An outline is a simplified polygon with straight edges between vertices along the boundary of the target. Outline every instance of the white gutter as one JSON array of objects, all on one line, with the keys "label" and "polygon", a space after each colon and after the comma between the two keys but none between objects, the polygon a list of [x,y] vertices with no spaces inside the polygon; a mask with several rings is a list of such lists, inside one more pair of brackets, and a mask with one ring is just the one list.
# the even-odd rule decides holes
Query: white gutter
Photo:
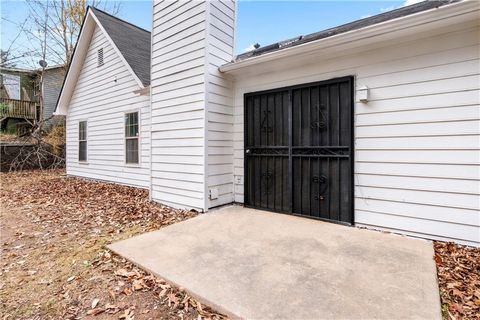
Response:
[{"label": "white gutter", "polygon": [[420,12],[410,15],[390,20],[362,28],[353,30],[323,39],[316,40],[295,46],[275,51],[236,62],[231,62],[219,67],[219,71],[226,73],[238,70],[247,67],[283,58],[302,54],[320,49],[326,49],[349,43],[350,44],[378,36],[419,26],[448,18],[470,13],[477,13],[479,16],[480,8],[480,1],[462,1],[460,2]]}]

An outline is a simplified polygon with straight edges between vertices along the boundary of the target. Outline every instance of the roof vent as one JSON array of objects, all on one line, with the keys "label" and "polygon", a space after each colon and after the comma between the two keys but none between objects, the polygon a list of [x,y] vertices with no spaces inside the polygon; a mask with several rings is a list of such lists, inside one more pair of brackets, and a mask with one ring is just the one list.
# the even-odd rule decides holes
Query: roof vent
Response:
[{"label": "roof vent", "polygon": [[259,43],[255,43],[257,44],[254,44],[254,48],[256,49],[260,48],[260,44]]},{"label": "roof vent", "polygon": [[104,62],[103,55],[103,48],[99,48],[101,49],[98,49],[97,53],[98,67],[99,67],[103,66]]}]

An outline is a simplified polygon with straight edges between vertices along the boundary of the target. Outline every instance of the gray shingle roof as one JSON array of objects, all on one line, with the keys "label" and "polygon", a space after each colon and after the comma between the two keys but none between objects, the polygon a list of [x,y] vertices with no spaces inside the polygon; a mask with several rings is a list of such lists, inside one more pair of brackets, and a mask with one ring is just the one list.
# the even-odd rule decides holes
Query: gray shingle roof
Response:
[{"label": "gray shingle roof", "polygon": [[240,61],[249,58],[295,46],[309,42],[329,37],[350,31],[358,29],[394,19],[439,7],[453,3],[458,2],[463,0],[429,0],[383,13],[363,19],[358,20],[332,28],[287,40],[264,46],[237,56],[233,61]]},{"label": "gray shingle roof", "polygon": [[125,21],[111,15],[94,7],[90,7],[90,8],[98,19],[125,59],[144,86],[148,86],[150,83],[150,63],[151,41],[151,36],[150,32]]}]

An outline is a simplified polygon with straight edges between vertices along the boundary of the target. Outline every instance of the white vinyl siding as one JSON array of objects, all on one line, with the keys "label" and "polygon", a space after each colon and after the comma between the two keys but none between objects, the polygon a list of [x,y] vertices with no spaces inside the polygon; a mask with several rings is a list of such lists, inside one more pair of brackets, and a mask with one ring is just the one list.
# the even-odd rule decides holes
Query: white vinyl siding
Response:
[{"label": "white vinyl siding", "polygon": [[[413,36],[386,41],[352,54],[346,51],[327,58],[319,56],[315,62],[301,64],[302,57],[297,57],[295,61],[280,60],[260,67],[270,71],[253,71],[235,83],[234,173],[242,183],[235,184],[235,201],[243,202],[244,193],[243,178],[243,97],[245,93],[334,78],[354,74],[356,87],[369,86],[370,94],[368,103],[355,102],[355,224],[433,239],[450,240],[478,246],[480,242],[480,58],[479,45],[480,34],[478,21],[454,25]],[[313,54],[305,60],[315,61]]]},{"label": "white vinyl siding", "polygon": [[[96,27],[69,106],[66,123],[67,147],[67,174],[107,181],[145,188],[149,188],[149,157],[150,153],[149,144],[149,124],[150,116],[148,95],[141,96],[135,93],[139,88],[137,83],[100,28]],[[126,166],[125,155],[125,114],[134,110],[139,110],[140,129],[139,164],[134,166]],[[88,164],[79,164],[78,145],[78,122],[88,118]],[[103,68],[97,68],[99,47],[103,48],[103,56],[104,64]]]},{"label": "white vinyl siding", "polygon": [[207,159],[207,187],[209,191],[215,187],[218,191],[218,199],[209,199],[208,208],[233,202],[233,83],[218,71],[218,67],[231,61],[234,51],[235,1],[211,1],[209,5],[207,61],[208,61],[207,76]]},{"label": "white vinyl siding", "polygon": [[152,51],[151,90],[152,109],[151,120],[152,125],[151,148],[151,196],[153,200],[175,207],[192,208],[202,211],[205,209],[205,96],[205,70],[206,66],[205,55],[205,2],[165,1],[154,1],[153,10]]},{"label": "white vinyl siding", "polygon": [[[152,81],[151,85],[152,117],[152,199],[175,207],[195,209],[205,211],[209,208],[233,201],[233,104],[232,84],[218,70],[219,66],[232,60],[233,53],[235,9],[235,2],[171,1],[155,1],[152,44]],[[214,200],[207,199],[210,187],[218,189],[218,198]]]}]

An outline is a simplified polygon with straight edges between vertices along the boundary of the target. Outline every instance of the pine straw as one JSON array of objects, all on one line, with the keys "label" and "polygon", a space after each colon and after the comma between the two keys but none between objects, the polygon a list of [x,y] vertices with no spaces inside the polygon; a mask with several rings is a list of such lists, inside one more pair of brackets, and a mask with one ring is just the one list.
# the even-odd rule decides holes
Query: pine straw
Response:
[{"label": "pine straw", "polygon": [[195,216],[195,212],[173,209],[149,201],[146,190],[70,177],[66,177],[62,171],[33,171],[1,174],[1,184],[0,200],[2,204],[1,218],[2,246],[0,298],[0,313],[4,319],[74,319],[87,317],[98,319],[149,319],[153,318],[176,319],[221,319],[225,317],[195,300],[184,291],[142,270],[105,249],[105,245],[141,233],[157,229]]},{"label": "pine straw", "polygon": [[442,312],[444,319],[480,319],[480,248],[473,248],[452,243],[434,242],[435,258],[439,282],[442,305]]}]

